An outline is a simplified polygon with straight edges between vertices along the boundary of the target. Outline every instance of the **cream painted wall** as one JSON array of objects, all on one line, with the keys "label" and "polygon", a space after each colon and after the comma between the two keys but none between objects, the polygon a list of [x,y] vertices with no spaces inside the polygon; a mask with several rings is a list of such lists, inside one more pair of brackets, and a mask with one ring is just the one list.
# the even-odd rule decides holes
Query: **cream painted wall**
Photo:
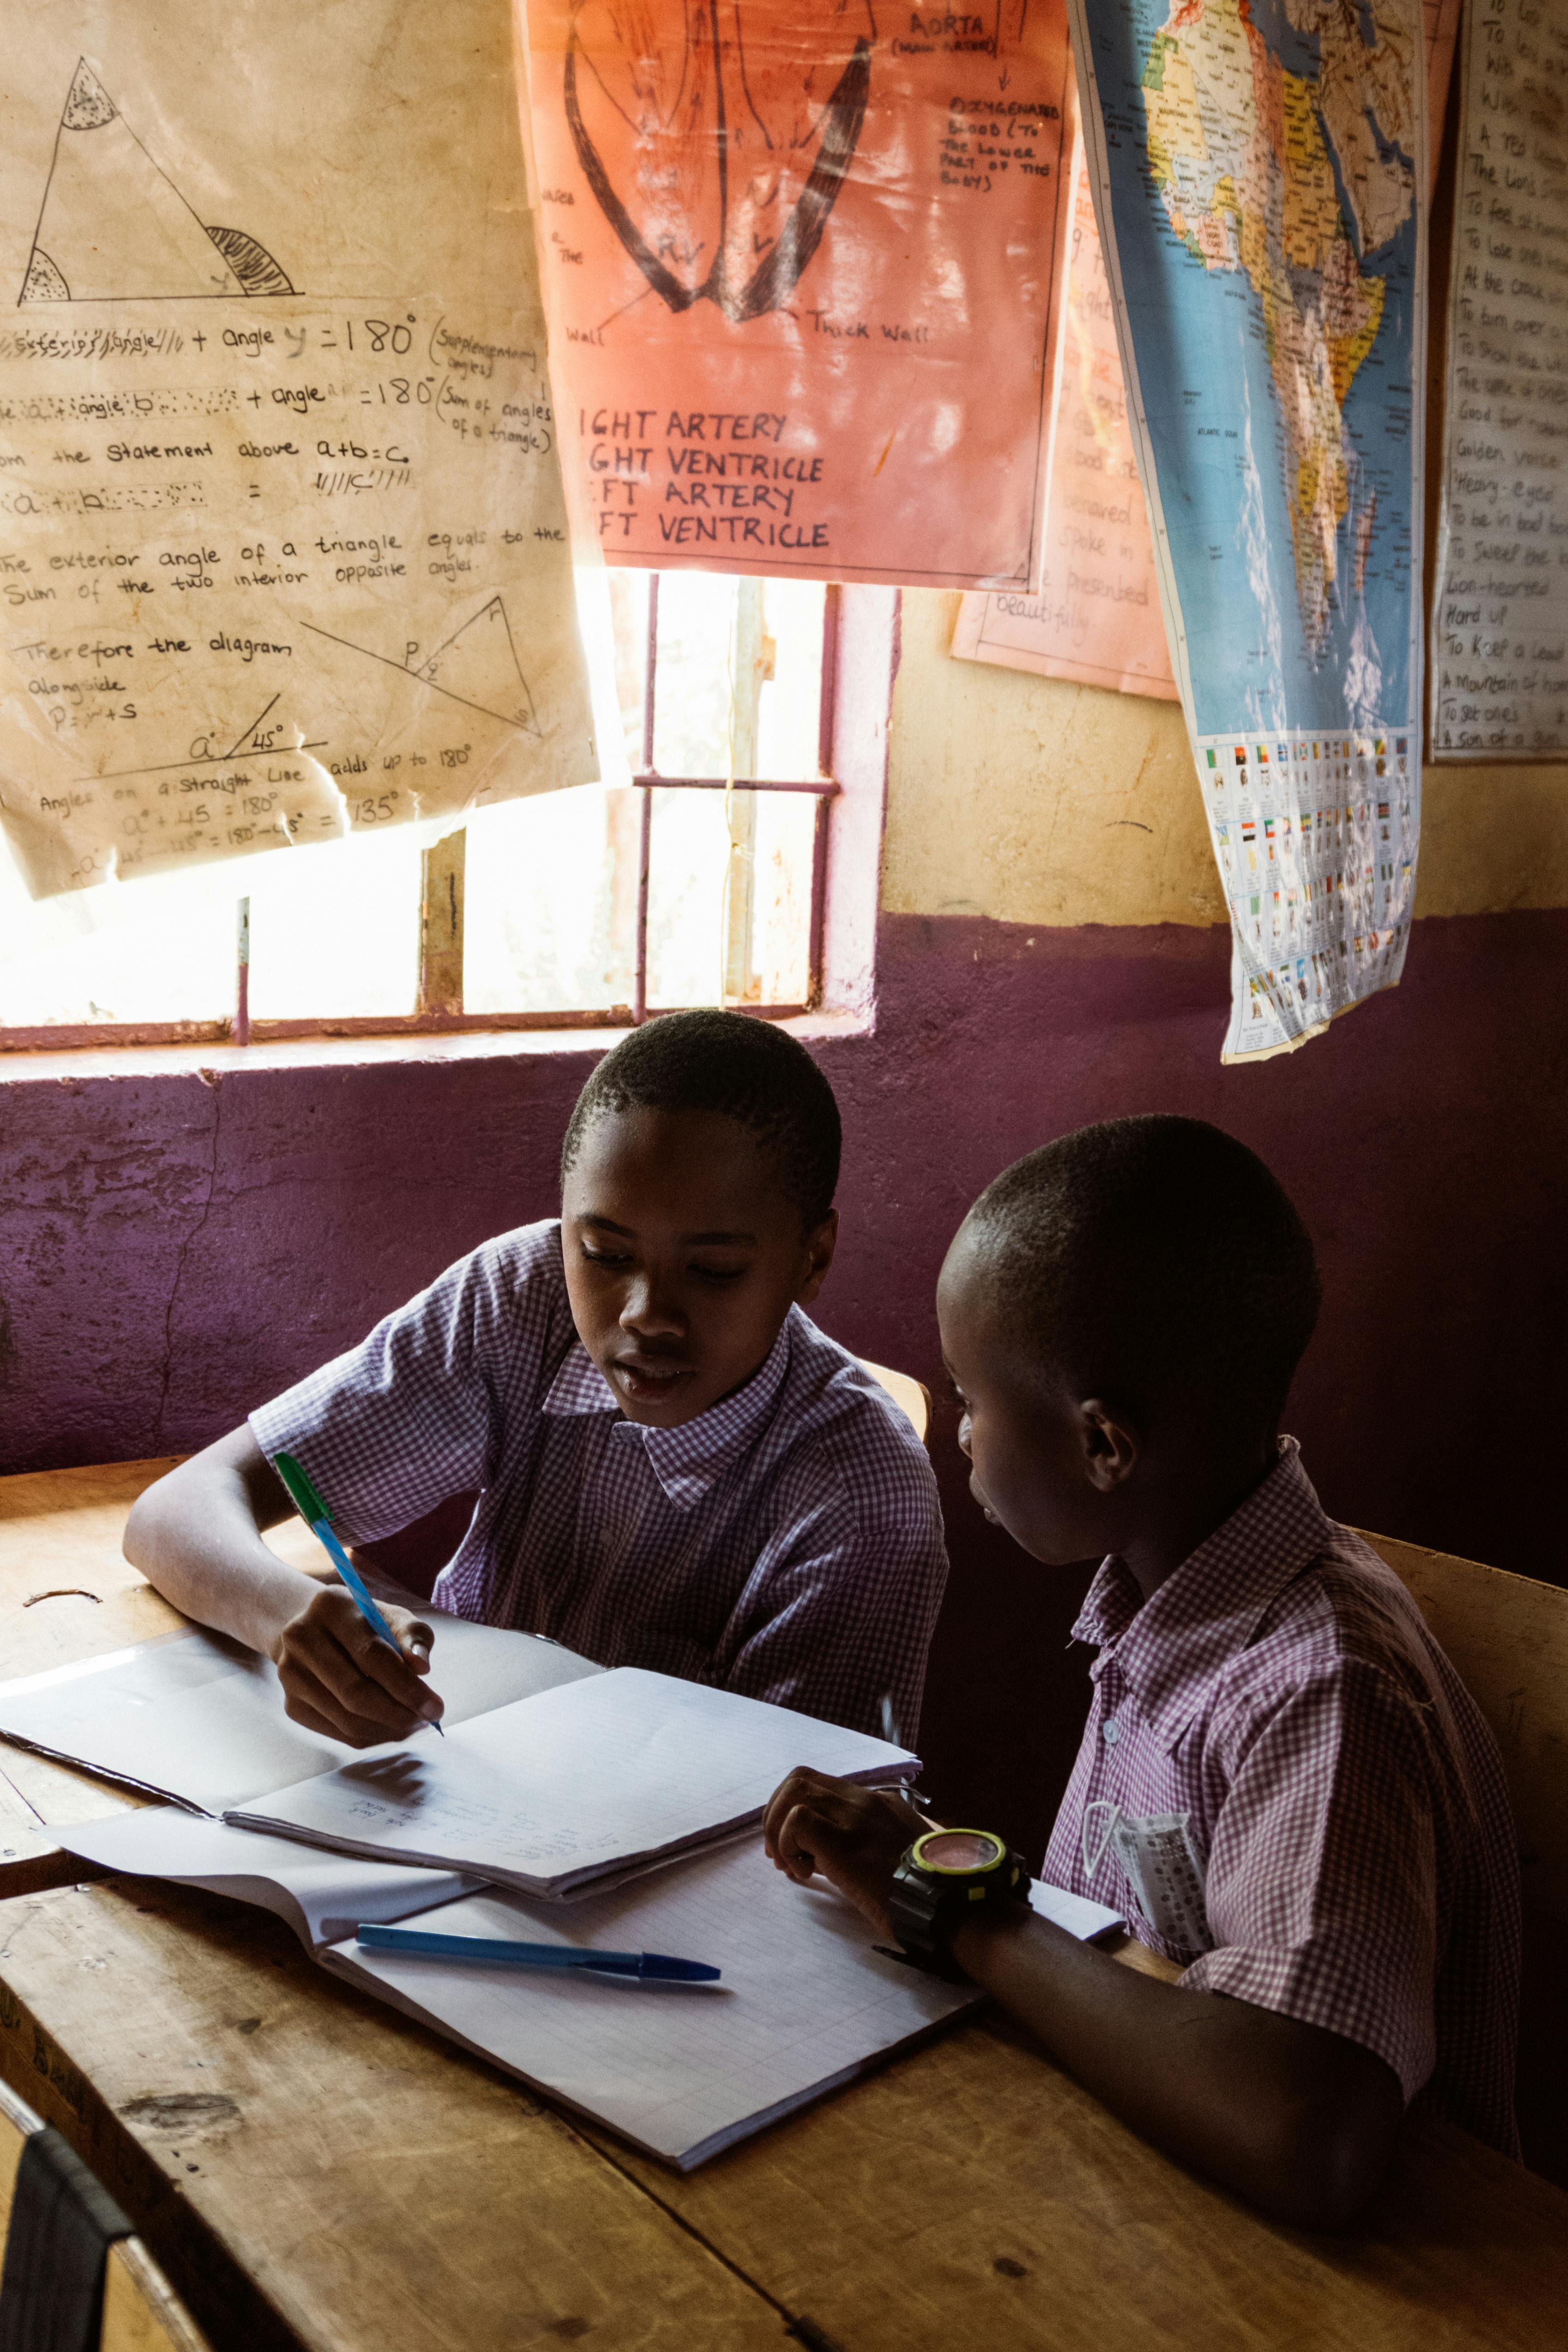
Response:
[{"label": "cream painted wall", "polygon": [[[882,904],[887,912],[971,914],[1040,925],[1217,923],[1226,917],[1179,707],[951,658],[958,595],[926,589],[903,593],[901,660],[891,711]],[[1568,906],[1568,765],[1427,767],[1416,917]]]}]

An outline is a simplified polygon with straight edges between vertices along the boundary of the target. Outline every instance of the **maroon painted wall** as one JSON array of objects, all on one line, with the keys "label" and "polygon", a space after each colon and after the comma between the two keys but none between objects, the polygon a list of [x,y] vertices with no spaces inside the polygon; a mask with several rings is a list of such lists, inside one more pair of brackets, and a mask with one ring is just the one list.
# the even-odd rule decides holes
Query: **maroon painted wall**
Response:
[{"label": "maroon painted wall", "polygon": [[[1352,1014],[1303,1053],[1247,1071],[1217,1061],[1227,982],[1227,934],[1174,928],[1049,931],[963,919],[885,918],[879,929],[877,1033],[820,1046],[846,1113],[845,1239],[820,1318],[847,1345],[941,1383],[931,1296],[943,1249],[971,1198],[1000,1166],[1057,1131],[1129,1110],[1172,1109],[1217,1119],[1265,1155],[1299,1201],[1321,1253],[1328,1303],[1289,1414],[1330,1510],[1354,1522],[1556,1580],[1562,1559],[1554,1458],[1563,1411],[1563,1235],[1560,1176],[1568,1142],[1568,912],[1419,922],[1404,986]],[[591,1051],[447,1062],[246,1070],[210,1085],[195,1075],[0,1083],[0,1471],[40,1468],[195,1448],[342,1345],[486,1234],[553,1211],[558,1139]],[[954,1574],[933,1658],[923,1743],[940,1801],[1038,1846],[1082,1714],[1082,1658],[1065,1648],[1082,1580],[1048,1576],[1023,1559],[969,1504],[944,1410],[937,1437]]]}]

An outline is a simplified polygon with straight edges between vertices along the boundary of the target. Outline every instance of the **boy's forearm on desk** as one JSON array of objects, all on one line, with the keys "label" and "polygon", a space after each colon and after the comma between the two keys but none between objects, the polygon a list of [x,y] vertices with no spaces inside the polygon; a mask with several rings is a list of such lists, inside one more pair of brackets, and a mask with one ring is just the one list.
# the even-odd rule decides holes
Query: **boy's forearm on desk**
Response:
[{"label": "boy's forearm on desk", "polygon": [[1404,2109],[1397,2078],[1373,2053],[1333,2034],[1249,2003],[1178,1987],[1127,1968],[1036,1916],[1013,1924],[961,1927],[952,1948],[963,1968],[1037,2037],[1079,2082],[1145,2137],[1287,2221],[1307,2227],[1338,2227],[1366,2201],[1384,2170]]},{"label": "boy's forearm on desk", "polygon": [[262,1541],[261,1530],[285,1515],[270,1509],[264,1487],[258,1499],[257,1465],[270,1482],[274,1475],[254,1446],[247,1450],[237,1435],[194,1457],[147,1490],[133,1507],[126,1527],[124,1554],[173,1604],[198,1622],[230,1634],[252,1648],[272,1654],[280,1631],[308,1602],[316,1588],[311,1580],[276,1557]]}]

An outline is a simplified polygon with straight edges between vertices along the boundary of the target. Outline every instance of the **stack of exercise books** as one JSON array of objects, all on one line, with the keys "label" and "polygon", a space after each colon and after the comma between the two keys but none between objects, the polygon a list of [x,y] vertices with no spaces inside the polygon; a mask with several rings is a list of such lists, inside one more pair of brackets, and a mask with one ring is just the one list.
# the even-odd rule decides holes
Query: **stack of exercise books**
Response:
[{"label": "stack of exercise books", "polygon": [[[103,1868],[202,1885],[278,1912],[322,1966],[686,2170],[940,2026],[980,1997],[971,1987],[941,1983],[881,1948],[858,1916],[829,1892],[794,1886],[766,1861],[758,1824],[771,1791],[797,1763],[873,1786],[912,1785],[920,1759],[898,1746],[746,1697],[637,1669],[603,1670],[552,1643],[426,1612],[436,1630],[431,1682],[447,1703],[444,1729],[356,1754],[289,1723],[271,1665],[218,1636],[194,1633],[0,1686],[0,1736],[167,1801],[61,1832],[68,1849]],[[684,1955],[720,1970],[712,1982],[658,1985],[580,1970],[524,1970],[359,1945],[358,1927],[416,1918],[420,1928],[478,1938]],[[1118,1925],[1114,1913],[1039,1888],[1037,1904],[1083,1937]]]}]

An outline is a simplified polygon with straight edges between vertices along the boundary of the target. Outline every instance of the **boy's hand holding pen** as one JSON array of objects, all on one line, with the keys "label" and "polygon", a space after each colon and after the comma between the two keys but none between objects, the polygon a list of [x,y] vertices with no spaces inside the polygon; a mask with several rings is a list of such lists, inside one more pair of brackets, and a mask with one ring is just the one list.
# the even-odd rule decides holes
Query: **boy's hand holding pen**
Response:
[{"label": "boy's hand holding pen", "polygon": [[358,1748],[407,1738],[427,1724],[440,1730],[441,1699],[423,1685],[434,1636],[430,1626],[404,1609],[374,1602],[333,1532],[325,1505],[293,1456],[281,1453],[274,1465],[296,1507],[321,1539],[342,1582],[322,1587],[282,1629],[273,1651],[290,1717],[312,1730]]}]

